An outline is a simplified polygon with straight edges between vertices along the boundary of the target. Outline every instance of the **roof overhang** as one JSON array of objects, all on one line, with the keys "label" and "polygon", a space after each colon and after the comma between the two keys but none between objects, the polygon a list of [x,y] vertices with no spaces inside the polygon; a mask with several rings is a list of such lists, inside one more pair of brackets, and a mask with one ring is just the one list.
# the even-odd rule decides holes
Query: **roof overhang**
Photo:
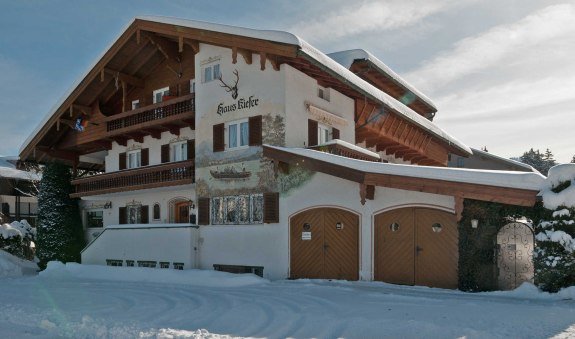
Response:
[{"label": "roof overhang", "polygon": [[443,195],[454,196],[456,200],[470,199],[522,206],[531,206],[535,204],[537,195],[545,178],[541,175],[536,173],[476,170],[391,164],[385,163],[377,163],[353,159],[308,149],[279,147],[263,145],[263,155],[282,163],[300,166],[309,170],[323,173],[347,180],[359,183],[362,187],[377,186]]}]

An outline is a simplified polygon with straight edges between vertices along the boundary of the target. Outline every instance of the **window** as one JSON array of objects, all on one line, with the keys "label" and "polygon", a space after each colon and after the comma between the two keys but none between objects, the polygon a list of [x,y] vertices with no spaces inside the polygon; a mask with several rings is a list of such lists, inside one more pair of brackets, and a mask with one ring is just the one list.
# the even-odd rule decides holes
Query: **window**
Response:
[{"label": "window", "polygon": [[139,205],[131,205],[133,206],[128,206],[126,207],[127,217],[127,223],[130,224],[139,224],[142,222],[141,213],[141,206]]},{"label": "window", "polygon": [[218,63],[207,66],[204,66],[202,73],[202,83],[206,83],[220,78],[221,75],[220,70],[220,65],[221,64]]},{"label": "window", "polygon": [[142,267],[155,268],[157,266],[157,262],[153,261],[138,261],[138,267]]},{"label": "window", "polygon": [[135,100],[133,101],[132,102],[132,110],[140,108],[140,100]]},{"label": "window", "polygon": [[101,210],[97,211],[87,211],[86,214],[86,227],[89,228],[102,228],[103,226],[103,212],[104,211]]},{"label": "window", "polygon": [[254,194],[252,195],[244,195],[234,196],[216,197],[212,198],[212,224],[254,224],[263,223],[263,194]]},{"label": "window", "polygon": [[160,262],[160,268],[165,269],[169,268],[169,262]]},{"label": "window", "polygon": [[330,95],[329,88],[319,87],[318,88],[318,97],[323,99],[327,101],[330,101]]},{"label": "window", "polygon": [[182,142],[174,143],[170,144],[170,157],[172,162],[175,161],[180,161],[187,160],[188,146],[188,145],[187,141]]},{"label": "window", "polygon": [[234,121],[226,124],[227,129],[226,140],[227,149],[232,149],[237,148],[248,147],[249,143],[249,126],[248,119],[244,119],[242,120]]},{"label": "window", "polygon": [[129,267],[134,267],[134,260],[126,260],[126,266]]},{"label": "window", "polygon": [[160,205],[159,203],[155,203],[153,207],[153,220],[160,220]]},{"label": "window", "polygon": [[318,144],[320,145],[325,143],[331,140],[331,136],[330,135],[331,128],[327,126],[322,124],[318,124]]},{"label": "window", "polygon": [[123,260],[107,259],[106,260],[107,266],[123,266]]},{"label": "window", "polygon": [[163,88],[156,90],[153,91],[153,103],[159,103],[163,101],[163,97],[166,96],[168,96],[170,93],[169,87],[164,87],[166,88]]},{"label": "window", "polygon": [[174,262],[173,264],[173,268],[179,270],[183,270],[184,264],[185,263],[178,263]]},{"label": "window", "polygon": [[141,150],[134,150],[136,151],[131,151],[127,153],[128,160],[127,167],[129,169],[141,167]]}]

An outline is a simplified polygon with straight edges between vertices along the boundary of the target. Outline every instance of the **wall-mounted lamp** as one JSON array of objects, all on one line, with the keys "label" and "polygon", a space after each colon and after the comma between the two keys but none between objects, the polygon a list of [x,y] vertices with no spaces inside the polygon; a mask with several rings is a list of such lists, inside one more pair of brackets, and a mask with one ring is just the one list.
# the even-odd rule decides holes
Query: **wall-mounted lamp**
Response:
[{"label": "wall-mounted lamp", "polygon": [[478,228],[478,220],[476,219],[472,219],[471,222],[471,227],[474,229]]}]

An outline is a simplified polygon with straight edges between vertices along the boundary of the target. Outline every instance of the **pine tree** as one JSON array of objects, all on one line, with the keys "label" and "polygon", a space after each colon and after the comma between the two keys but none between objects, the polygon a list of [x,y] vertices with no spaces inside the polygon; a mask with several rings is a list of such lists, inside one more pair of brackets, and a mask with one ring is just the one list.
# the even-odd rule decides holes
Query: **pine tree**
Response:
[{"label": "pine tree", "polygon": [[575,208],[567,208],[561,207],[556,209],[549,220],[544,220],[539,223],[535,229],[537,246],[534,252],[534,257],[536,284],[543,290],[551,292],[556,292],[562,288],[575,285],[575,220]]},{"label": "pine tree", "polygon": [[55,260],[66,262],[80,262],[80,252],[85,243],[77,199],[70,198],[69,194],[72,193],[71,172],[68,167],[60,163],[51,163],[46,166],[39,186],[38,205],[37,250],[37,255],[40,260],[40,266],[44,268],[48,261]]},{"label": "pine tree", "polygon": [[531,149],[523,154],[518,160],[522,162],[531,166],[536,169],[544,175],[547,175],[550,168],[556,165],[557,163],[552,152],[548,148],[543,155],[539,150]]},{"label": "pine tree", "polygon": [[575,163],[575,155],[574,155],[571,161],[571,163]]}]

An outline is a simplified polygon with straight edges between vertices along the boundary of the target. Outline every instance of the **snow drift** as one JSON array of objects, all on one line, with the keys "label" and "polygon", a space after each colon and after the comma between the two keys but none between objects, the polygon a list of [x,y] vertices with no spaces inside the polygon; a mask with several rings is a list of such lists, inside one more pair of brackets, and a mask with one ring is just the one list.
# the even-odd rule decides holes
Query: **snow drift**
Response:
[{"label": "snow drift", "polygon": [[30,261],[24,260],[2,250],[0,250],[0,278],[5,277],[14,277],[26,275],[34,275],[38,271],[38,267],[35,263]]}]

